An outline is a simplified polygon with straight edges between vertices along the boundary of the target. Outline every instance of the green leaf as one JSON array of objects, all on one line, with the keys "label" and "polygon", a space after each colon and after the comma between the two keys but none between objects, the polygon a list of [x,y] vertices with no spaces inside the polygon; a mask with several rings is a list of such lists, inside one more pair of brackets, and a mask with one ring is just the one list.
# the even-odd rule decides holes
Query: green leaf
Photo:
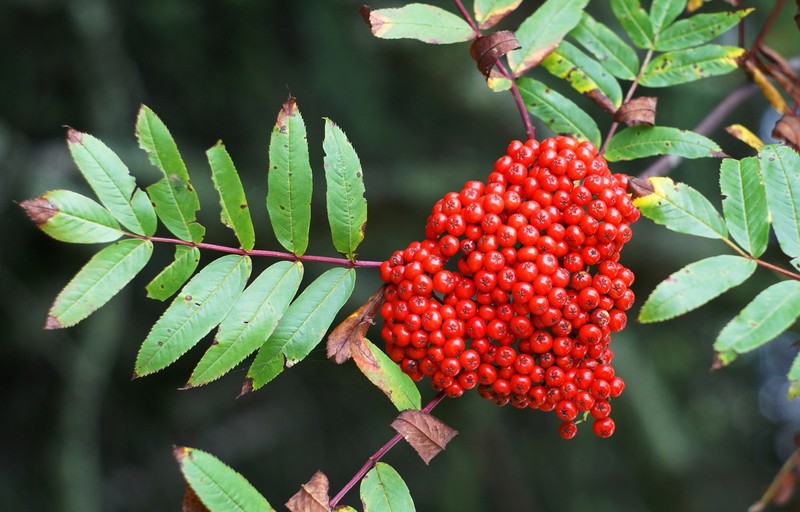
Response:
[{"label": "green leaf", "polygon": [[238,173],[231,158],[224,145],[219,141],[215,146],[206,151],[207,156],[212,172],[213,182],[220,196],[221,212],[221,221],[233,230],[241,245],[241,249],[248,250],[253,248],[255,240],[254,229],[245,193]]},{"label": "green leaf", "polygon": [[50,236],[58,240],[71,243],[104,243],[119,239],[123,234],[117,222],[109,212],[94,200],[80,194],[67,190],[57,190],[48,192],[37,198],[23,201],[20,205],[41,230]]},{"label": "green leaf", "polygon": [[196,386],[205,384],[222,376],[259,348],[270,337],[298,290],[303,274],[303,268],[300,262],[282,261],[269,267],[245,289],[226,318],[221,323],[214,342],[201,359],[188,381],[188,386]]},{"label": "green leaf", "polygon": [[764,147],[758,157],[761,163],[762,175],[766,189],[767,203],[772,218],[773,228],[779,244],[783,252],[791,257],[800,257],[800,155],[787,146],[769,145]]},{"label": "green leaf", "polygon": [[787,399],[790,399],[800,397],[800,354],[797,354],[794,359],[787,376],[788,377],[790,386],[787,395]]},{"label": "green leaf", "polygon": [[421,408],[421,399],[419,391],[412,379],[401,370],[400,366],[396,363],[384,352],[365,338],[358,344],[361,351],[353,350],[353,358],[359,368],[369,380],[386,394],[399,411]]},{"label": "green leaf", "polygon": [[723,12],[699,14],[677,22],[663,31],[658,38],[655,49],[659,51],[668,51],[685,49],[711,41],[719,35],[738,24],[745,17],[755,9],[750,8],[731,12]]},{"label": "green leaf", "polygon": [[757,266],[755,260],[731,255],[721,255],[704,259],[690,264],[671,275],[657,286],[642,307],[639,316],[639,321],[646,323],[662,321],[682,315],[699,307],[720,295],[731,288],[740,284],[753,274]]},{"label": "green leaf", "polygon": [[114,152],[100,140],[88,134],[69,128],[67,134],[68,146],[73,159],[84,177],[103,205],[114,217],[131,231],[139,235],[150,236],[154,234],[157,226],[156,215],[149,201],[141,202],[138,198],[134,199],[134,193],[137,192],[135,180],[130,174],[128,168]]},{"label": "green leaf", "polygon": [[645,69],[640,81],[642,85],[649,87],[667,87],[679,84],[686,83],[713,76],[726,74],[738,68],[737,59],[745,52],[742,48],[709,44],[694,48],[663,53],[652,60]]},{"label": "green leaf", "polygon": [[151,282],[146,285],[147,294],[149,298],[155,299],[163,301],[175,294],[182,285],[189,279],[196,269],[200,260],[200,252],[198,248],[184,245],[176,245],[174,260],[157,275]]},{"label": "green leaf", "polygon": [[770,341],[779,335],[792,325],[800,315],[800,282],[793,280],[789,280],[772,285],[761,292],[734,318],[723,328],[714,344],[714,348],[719,354],[720,359],[723,364],[728,364],[735,358],[736,354],[741,354],[752,350]]},{"label": "green leaf", "polygon": [[378,9],[370,12],[369,17],[369,22],[373,35],[380,38],[387,39],[410,38],[433,44],[447,44],[468,41],[474,37],[475,33],[468,23],[461,17],[435,6],[426,4],[412,3],[399,8]]},{"label": "green leaf", "polygon": [[73,278],[57,296],[49,312],[45,327],[49,329],[68,327],[76,324],[107,303],[142,270],[152,254],[153,246],[151,242],[137,239],[128,239],[116,243],[105,248],[93,256],[90,260]]},{"label": "green leaf", "polygon": [[278,374],[283,367],[278,368],[278,362],[282,362],[282,356],[276,351],[276,347],[287,357],[287,366],[292,366],[307,356],[320,342],[337,314],[351,294],[355,283],[355,273],[354,269],[332,268],[324,273],[308,286],[289,307],[273,333],[260,349],[247,374],[248,382],[253,390],[260,388]]},{"label": "green leaf", "polygon": [[670,25],[686,8],[687,0],[653,0],[650,12],[650,20],[655,39],[659,39],[659,35],[662,30]]},{"label": "green leaf", "polygon": [[517,80],[522,99],[528,111],[540,119],[545,125],[558,134],[568,134],[580,139],[588,140],[599,147],[601,135],[596,123],[591,117],[570,100],[539,82],[529,78],[522,78]]},{"label": "green leaf", "polygon": [[523,0],[475,0],[474,5],[474,12],[475,18],[481,29],[484,30],[492,27],[506,16],[518,8]]},{"label": "green leaf", "polygon": [[226,255],[212,262],[195,275],[185,286],[152,328],[140,348],[137,357],[134,375],[138,377],[159,371],[173,363],[191,348],[223,320],[242,292],[251,270],[250,258],[246,256]]},{"label": "green leaf", "polygon": [[631,160],[641,158],[669,154],[688,158],[719,157],[723,155],[721,148],[712,140],[699,134],[686,130],[671,127],[655,126],[634,126],[621,131],[613,136],[606,147],[605,158],[609,161]]},{"label": "green leaf", "polygon": [[761,256],[767,248],[769,229],[769,216],[765,188],[761,181],[759,160],[753,156],[742,160],[724,159],[720,168],[720,185],[721,193],[725,197],[722,202],[724,216],[731,235],[736,242],[746,251],[755,257]]},{"label": "green leaf", "polygon": [[327,211],[335,249],[353,261],[355,258],[355,250],[363,239],[367,220],[367,203],[364,195],[365,191],[361,166],[358,156],[343,131],[330,120],[325,118],[325,132],[323,147],[325,153],[324,164],[327,188],[326,195]]},{"label": "green leaf", "polygon": [[187,484],[210,512],[236,511],[247,512],[274,512],[274,510],[264,497],[240,474],[212,455],[197,449],[186,447],[173,447],[173,455],[177,462]]},{"label": "green leaf", "polygon": [[584,12],[579,23],[569,34],[595,57],[609,73],[620,79],[629,80],[634,80],[639,68],[639,62],[635,50],[626,43],[613,31],[603,24],[598,22],[588,14]]},{"label": "green leaf", "polygon": [[655,222],[677,232],[710,238],[727,238],[727,228],[722,218],[711,203],[698,191],[683,183],[675,183],[668,177],[652,177],[648,179],[653,189],[652,193],[634,200],[634,204],[638,207],[643,215]]},{"label": "green leaf", "polygon": [[312,179],[305,125],[294,98],[290,96],[280,111],[270,138],[267,206],[272,226],[278,240],[284,248],[296,255],[302,255],[307,249],[311,216]]},{"label": "green leaf", "polygon": [[360,496],[365,512],[403,512],[416,510],[409,489],[398,473],[388,464],[382,462],[378,462],[366,475],[363,479],[360,486]]},{"label": "green leaf", "polygon": [[513,74],[518,77],[537,65],[551,52],[555,49],[562,40],[579,22],[584,8],[588,5],[588,0],[546,0],[536,11],[523,22],[515,33],[521,48],[508,53],[507,58]]},{"label": "green leaf", "polygon": [[590,97],[607,111],[614,112],[622,104],[622,91],[616,79],[607,72],[600,64],[567,41],[563,41],[556,50],[549,54],[541,63],[550,73],[565,80],[577,91]]},{"label": "green leaf", "polygon": [[635,46],[639,48],[646,49],[652,48],[654,41],[654,37],[653,28],[650,19],[647,14],[642,8],[639,0],[611,0],[612,11]]},{"label": "green leaf", "polygon": [[158,216],[171,232],[183,240],[198,242],[202,240],[205,230],[196,220],[196,211],[200,208],[198,196],[190,183],[188,172],[172,136],[165,125],[151,109],[142,105],[137,117],[136,132],[140,147],[147,153],[152,164],[162,171],[164,178],[146,189],[152,201]]}]

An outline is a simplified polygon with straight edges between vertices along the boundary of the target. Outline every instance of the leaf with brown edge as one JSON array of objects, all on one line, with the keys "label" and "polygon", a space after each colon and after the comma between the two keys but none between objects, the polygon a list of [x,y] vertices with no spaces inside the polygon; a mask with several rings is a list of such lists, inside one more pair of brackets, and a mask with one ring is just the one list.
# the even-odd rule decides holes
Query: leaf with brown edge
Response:
[{"label": "leaf with brown edge", "polygon": [[785,142],[796,151],[800,152],[800,116],[789,113],[785,113],[777,122],[772,132],[772,136]]},{"label": "leaf with brown edge", "polygon": [[489,78],[491,71],[500,59],[510,51],[520,48],[520,45],[514,33],[509,30],[495,32],[478,38],[470,45],[470,53],[472,57],[477,63],[478,68],[485,77]]},{"label": "leaf with brown edge", "polygon": [[374,324],[373,319],[383,301],[383,287],[381,287],[362,305],[335,328],[327,338],[327,356],[338,364],[342,364],[352,357],[352,349],[365,339],[366,333],[370,326]]},{"label": "leaf with brown edge", "polygon": [[44,224],[58,213],[58,210],[54,204],[42,196],[40,197],[24,201],[18,204],[38,227]]},{"label": "leaf with brown edge", "polygon": [[317,471],[307,483],[302,485],[300,491],[290,498],[285,505],[291,512],[330,512],[329,484],[327,476],[323,472]]},{"label": "leaf with brown edge", "polygon": [[628,181],[627,190],[634,199],[647,196],[655,192],[653,185],[648,179],[635,177],[630,177]]},{"label": "leaf with brown edge", "polygon": [[182,512],[210,512],[208,508],[203,504],[197,495],[194,491],[191,486],[187,485],[182,504]]},{"label": "leaf with brown edge", "polygon": [[724,128],[726,132],[735,138],[743,142],[749,146],[759,151],[764,144],[764,142],[756,135],[743,125],[739,124],[734,124]]},{"label": "leaf with brown edge", "polygon": [[651,126],[655,125],[655,120],[657,97],[637,97],[626,102],[618,109],[613,118],[614,122],[620,122],[624,123],[628,126],[644,125]]},{"label": "leaf with brown edge", "polygon": [[433,458],[445,449],[446,445],[459,433],[431,414],[418,410],[407,410],[400,413],[391,425],[416,451],[426,464]]}]

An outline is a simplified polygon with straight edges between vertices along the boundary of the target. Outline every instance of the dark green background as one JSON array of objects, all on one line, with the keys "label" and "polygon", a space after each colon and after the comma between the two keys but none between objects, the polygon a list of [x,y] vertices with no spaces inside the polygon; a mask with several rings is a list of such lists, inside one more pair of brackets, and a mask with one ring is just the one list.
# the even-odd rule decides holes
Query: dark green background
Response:
[{"label": "dark green background", "polygon": [[[52,332],[41,330],[51,299],[97,248],[59,244],[37,231],[14,203],[60,187],[89,193],[66,150],[64,124],[96,135],[117,151],[144,186],[157,178],[136,144],[132,128],[139,103],[148,104],[167,123],[181,148],[204,206],[199,215],[211,242],[236,244],[222,224],[203,151],[223,138],[242,176],[256,221],[259,248],[277,248],[265,219],[267,141],[278,110],[290,92],[296,97],[309,129],[312,165],[320,178],[323,117],[330,117],[344,129],[360,154],[365,174],[370,219],[360,258],[379,260],[421,236],[431,203],[467,180],[483,178],[510,140],[524,135],[510,95],[490,93],[469,57],[467,45],[427,46],[417,42],[374,40],[357,11],[359,1],[155,0],[1,0],[0,9],[0,320],[3,336],[0,345],[0,510],[128,511],[179,510],[184,486],[170,452],[173,443],[208,450],[243,473],[278,508],[318,469],[329,475],[333,495],[392,433],[388,426],[397,411],[350,363],[336,367],[320,349],[260,391],[236,400],[246,365],[205,388],[179,392],[204,347],[157,375],[130,381],[137,348],[165,305],[146,299],[143,286],[170,259],[172,248],[161,247],[140,277],[101,311],[75,328]],[[735,313],[776,277],[759,269],[752,281],[686,317],[661,324],[630,326],[615,338],[616,367],[628,384],[624,395],[612,403],[618,431],[611,440],[599,440],[584,428],[572,442],[559,439],[555,415],[497,407],[473,394],[441,404],[435,413],[461,433],[427,468],[407,445],[399,445],[385,459],[406,479],[420,511],[673,511],[744,510],[755,501],[793,447],[793,434],[800,424],[800,406],[785,400],[785,372],[795,352],[792,333],[721,371],[709,373],[716,334]],[[622,259],[637,272],[638,306],[658,282],[690,261],[727,251],[722,243],[674,234],[643,219]],[[741,72],[669,90],[640,91],[659,95],[658,124],[690,129],[729,91],[746,82]],[[718,200],[716,161],[685,162],[671,174]],[[311,254],[334,255],[325,221],[323,182],[316,181]],[[800,50],[791,4],[766,42],[791,58]],[[724,119],[757,129],[766,104],[755,98]],[[347,311],[355,308],[378,287],[376,271],[363,270]],[[744,156],[748,149],[719,130],[711,134],[730,154]],[[616,172],[638,173],[651,161],[614,165]],[[759,11],[748,19],[750,38],[768,13]],[[610,119],[583,101],[605,132]],[[609,19],[606,2],[590,6],[598,18]],[[726,3],[714,0],[704,10],[729,9]],[[525,2],[519,16],[529,14],[538,2]],[[324,271],[324,266],[308,264],[307,276]],[[744,2],[767,9],[773,1]],[[767,255],[784,263],[774,246]],[[434,394],[422,383],[424,402]],[[355,491],[344,502],[359,505]],[[538,69],[532,76],[551,81]]]}]

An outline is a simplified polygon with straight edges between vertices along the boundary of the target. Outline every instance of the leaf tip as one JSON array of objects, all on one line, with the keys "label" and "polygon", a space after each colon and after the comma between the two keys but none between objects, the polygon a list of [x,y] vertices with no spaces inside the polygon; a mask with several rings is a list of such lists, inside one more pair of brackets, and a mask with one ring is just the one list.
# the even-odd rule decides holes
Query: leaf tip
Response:
[{"label": "leaf tip", "polygon": [[358,11],[367,25],[370,26],[370,22],[369,20],[371,11],[371,7],[370,6],[366,4],[362,4],[362,5],[358,7]]},{"label": "leaf tip", "polygon": [[43,329],[49,330],[53,330],[62,328],[63,326],[60,321],[56,317],[52,315],[48,315]]},{"label": "leaf tip", "polygon": [[182,466],[184,458],[191,458],[191,451],[189,447],[173,445],[172,451],[174,459],[176,460],[178,464]]},{"label": "leaf tip", "polygon": [[58,213],[58,208],[43,196],[21,202],[19,205],[25,212],[28,216],[37,226],[41,226]]},{"label": "leaf tip", "polygon": [[647,179],[635,177],[631,177],[628,181],[627,190],[632,196],[634,199],[647,196],[655,192],[652,182]]},{"label": "leaf tip", "polygon": [[254,385],[252,377],[247,377],[244,381],[241,389],[239,394],[236,398],[241,398],[241,397],[254,391]]},{"label": "leaf tip", "polygon": [[82,142],[84,134],[70,126],[65,126],[67,129],[67,142],[71,144],[78,144]]}]

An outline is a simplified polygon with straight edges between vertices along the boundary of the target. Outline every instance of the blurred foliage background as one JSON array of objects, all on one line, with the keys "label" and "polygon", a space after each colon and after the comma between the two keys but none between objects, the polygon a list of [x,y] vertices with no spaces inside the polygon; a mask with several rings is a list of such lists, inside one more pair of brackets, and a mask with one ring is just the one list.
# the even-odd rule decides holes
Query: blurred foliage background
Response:
[{"label": "blurred foliage background", "polygon": [[[296,96],[309,130],[312,164],[319,179],[322,168],[322,117],[331,117],[346,131],[360,155],[365,172],[370,219],[360,258],[378,260],[421,236],[432,202],[471,179],[483,178],[511,139],[525,136],[510,96],[490,93],[470,58],[467,45],[429,47],[417,42],[374,40],[357,11],[358,0],[137,0],[1,0],[0,5],[0,219],[0,323],[4,331],[0,347],[0,510],[173,511],[180,507],[184,486],[170,452],[173,443],[208,450],[241,472],[278,508],[319,468],[330,477],[332,495],[393,432],[387,427],[397,412],[351,363],[336,367],[320,349],[262,390],[236,400],[247,366],[204,388],[179,392],[204,346],[157,375],[130,381],[136,350],[165,305],[146,299],[143,285],[171,258],[172,248],[162,246],[141,276],[106,307],[76,328],[59,331],[41,329],[51,300],[97,247],[69,246],[46,238],[14,203],[60,187],[90,193],[66,151],[64,124],[96,135],[121,154],[143,186],[156,180],[156,172],[136,145],[132,127],[139,103],[146,103],[162,117],[177,140],[201,196],[200,220],[208,227],[207,241],[234,244],[233,236],[221,225],[204,151],[222,138],[243,176],[260,237],[256,247],[273,248],[265,207],[267,143],[277,112],[289,93]],[[461,433],[427,468],[406,445],[397,446],[385,459],[405,477],[420,510],[455,511],[520,510],[669,511],[744,510],[757,498],[793,448],[793,435],[800,426],[800,404],[785,400],[785,372],[796,350],[792,333],[721,371],[710,372],[713,340],[723,325],[761,289],[778,278],[760,269],[755,279],[687,317],[661,324],[640,325],[633,321],[615,339],[616,367],[628,384],[624,395],[613,402],[618,431],[611,440],[599,440],[584,428],[572,442],[559,439],[555,415],[497,407],[473,394],[441,404],[435,413]],[[622,260],[637,272],[638,305],[661,279],[693,260],[727,251],[722,244],[675,234],[641,220]],[[639,91],[659,95],[658,124],[691,129],[727,93],[746,82],[742,72],[668,90]],[[717,161],[684,162],[670,174],[719,200]],[[322,181],[316,183],[311,253],[331,255]],[[790,4],[766,42],[789,58],[800,52]],[[758,130],[769,107],[754,95],[724,119]],[[377,272],[363,270],[347,311],[355,308],[378,287]],[[774,2],[743,1],[760,9],[746,20],[751,39]],[[748,149],[718,129],[712,135],[731,155],[746,156]],[[594,2],[589,10],[615,28],[606,2]],[[539,3],[528,1],[504,27],[512,28]],[[652,162],[616,165],[615,171],[636,174]],[[611,119],[584,102],[606,128]],[[730,8],[714,0],[705,11]],[[308,264],[309,277],[325,269]],[[434,393],[422,383],[424,402]],[[344,501],[357,506],[356,492]],[[399,5],[375,1],[373,8]],[[549,81],[541,69],[533,76]],[[782,260],[776,248],[767,255]],[[737,44],[733,33],[723,42]]]}]

